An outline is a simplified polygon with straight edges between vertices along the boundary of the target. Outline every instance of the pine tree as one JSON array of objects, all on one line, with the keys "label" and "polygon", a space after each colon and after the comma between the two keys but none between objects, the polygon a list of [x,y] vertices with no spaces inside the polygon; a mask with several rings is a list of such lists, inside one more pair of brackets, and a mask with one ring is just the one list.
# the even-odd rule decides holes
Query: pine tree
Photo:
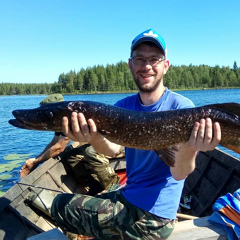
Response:
[{"label": "pine tree", "polygon": [[233,68],[233,70],[237,71],[236,70],[238,69],[236,61],[234,61]]}]

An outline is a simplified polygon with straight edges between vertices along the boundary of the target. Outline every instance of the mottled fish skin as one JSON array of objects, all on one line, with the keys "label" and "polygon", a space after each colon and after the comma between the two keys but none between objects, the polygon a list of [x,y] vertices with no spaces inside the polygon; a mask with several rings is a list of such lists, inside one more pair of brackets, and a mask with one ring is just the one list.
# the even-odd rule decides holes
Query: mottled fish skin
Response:
[{"label": "mottled fish skin", "polygon": [[192,131],[195,122],[203,118],[211,118],[213,122],[219,122],[221,127],[222,137],[220,144],[240,154],[240,104],[234,103],[216,104],[193,108],[175,110],[156,112],[142,112],[132,111],[117,107],[97,102],[87,101],[65,101],[63,102],[47,104],[35,109],[25,110],[14,110],[13,113],[15,120],[9,120],[9,123],[17,127],[34,130],[55,131],[61,131],[62,119],[63,116],[70,118],[72,112],[81,112],[85,115],[86,119],[90,118],[94,120],[97,126],[99,132],[103,134],[106,138],[113,142],[128,147],[149,150],[166,150],[170,147],[188,140]]}]

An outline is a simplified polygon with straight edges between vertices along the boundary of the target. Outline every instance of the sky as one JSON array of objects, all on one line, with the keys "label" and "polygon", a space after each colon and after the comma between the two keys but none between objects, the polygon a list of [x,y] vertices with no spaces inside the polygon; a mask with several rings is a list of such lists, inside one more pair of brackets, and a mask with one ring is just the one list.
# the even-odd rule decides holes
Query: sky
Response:
[{"label": "sky", "polygon": [[103,1],[97,0],[18,0],[0,0],[0,83],[57,83],[60,73],[67,73],[72,70],[77,72],[84,68],[100,65],[115,64],[121,61],[127,62],[129,57],[131,42],[139,33],[151,28],[161,34],[167,44],[168,58],[173,66],[190,65],[228,66],[232,68],[235,60],[240,68],[240,0],[170,0],[166,1],[158,0],[118,0],[107,0]]}]

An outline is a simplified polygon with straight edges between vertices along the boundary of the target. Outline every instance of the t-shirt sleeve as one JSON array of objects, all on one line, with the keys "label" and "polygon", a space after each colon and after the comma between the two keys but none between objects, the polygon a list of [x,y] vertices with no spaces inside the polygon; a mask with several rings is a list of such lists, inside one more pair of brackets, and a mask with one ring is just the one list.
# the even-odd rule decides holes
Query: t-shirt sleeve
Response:
[{"label": "t-shirt sleeve", "polygon": [[177,95],[177,97],[175,94],[175,98],[173,102],[171,110],[172,109],[178,109],[191,108],[195,107],[194,103],[189,99],[181,95]]}]

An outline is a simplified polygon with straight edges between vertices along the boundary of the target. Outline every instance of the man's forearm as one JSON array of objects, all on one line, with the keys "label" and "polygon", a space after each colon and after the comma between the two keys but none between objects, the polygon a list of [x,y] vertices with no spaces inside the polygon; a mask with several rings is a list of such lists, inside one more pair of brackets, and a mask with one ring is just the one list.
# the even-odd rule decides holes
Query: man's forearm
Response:
[{"label": "man's forearm", "polygon": [[195,168],[195,164],[197,153],[198,152],[192,149],[191,149],[185,145],[186,146],[181,145],[179,148],[179,150],[175,152],[175,166],[170,168],[172,176],[177,180],[181,180],[186,178]]},{"label": "man's forearm", "polygon": [[114,157],[120,153],[121,149],[121,145],[116,144],[111,142],[105,138],[103,138],[102,141],[95,143],[90,143],[96,152],[100,153],[106,155],[104,156]]},{"label": "man's forearm", "polygon": [[56,143],[56,144],[52,146],[44,152],[39,156],[37,157],[35,161],[39,164],[51,158],[53,158],[55,157],[62,152],[63,152],[67,145],[71,140],[69,138],[65,137],[61,139]]}]

